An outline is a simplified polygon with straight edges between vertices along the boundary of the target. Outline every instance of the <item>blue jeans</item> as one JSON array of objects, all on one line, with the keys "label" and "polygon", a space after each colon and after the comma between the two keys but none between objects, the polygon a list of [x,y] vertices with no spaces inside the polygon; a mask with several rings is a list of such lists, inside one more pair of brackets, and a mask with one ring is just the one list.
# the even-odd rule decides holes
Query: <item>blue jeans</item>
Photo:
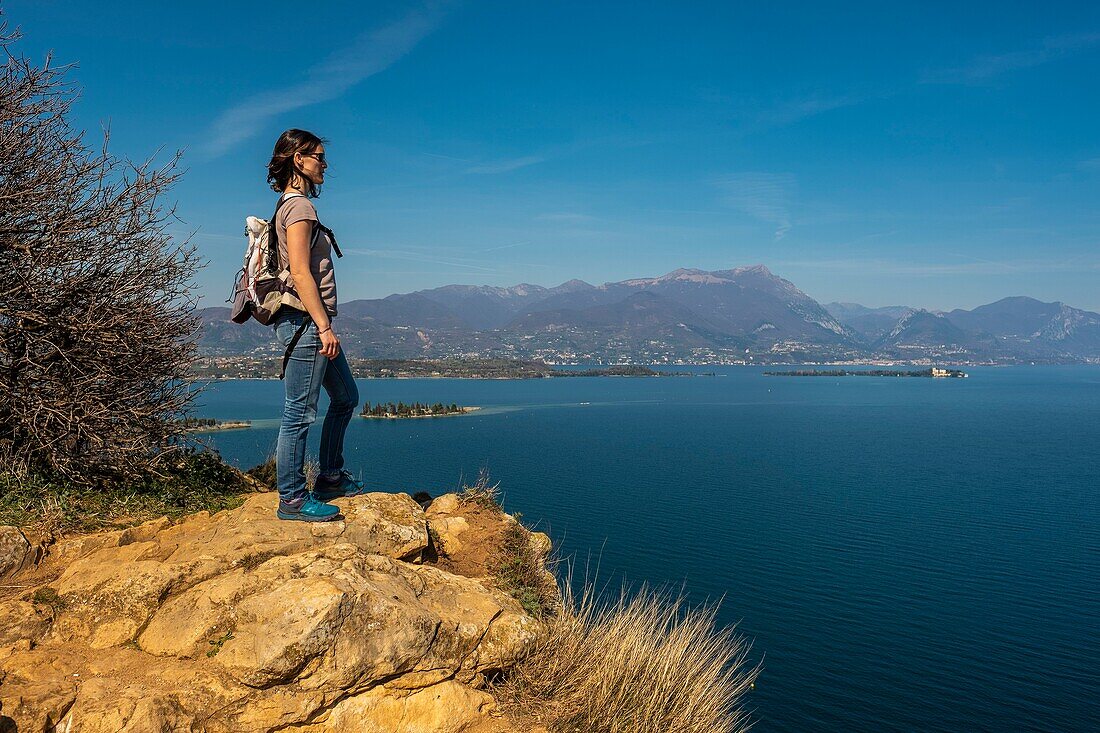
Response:
[{"label": "blue jeans", "polygon": [[[342,349],[333,360],[320,354],[321,342],[316,324],[311,321],[291,353],[284,379],[285,399],[276,452],[277,483],[281,501],[292,502],[305,498],[308,494],[304,466],[308,429],[316,419],[320,388],[324,387],[330,398],[329,408],[322,425],[319,460],[321,473],[335,474],[344,467],[343,448],[345,432],[359,402],[359,393]],[[278,339],[285,349],[302,323],[309,318],[308,314],[285,307],[274,321],[273,326]]]}]

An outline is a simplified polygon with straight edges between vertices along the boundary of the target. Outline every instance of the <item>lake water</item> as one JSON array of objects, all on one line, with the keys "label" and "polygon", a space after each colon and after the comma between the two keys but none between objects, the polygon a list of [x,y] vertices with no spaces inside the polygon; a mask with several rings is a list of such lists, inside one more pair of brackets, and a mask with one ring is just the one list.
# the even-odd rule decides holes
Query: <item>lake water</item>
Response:
[{"label": "lake water", "polygon": [[[442,493],[472,481],[485,466],[504,491],[506,508],[550,534],[565,554],[599,566],[599,579],[616,592],[622,580],[682,588],[694,603],[724,597],[719,618],[754,640],[754,656],[765,664],[749,703],[760,731],[1100,731],[1100,367],[971,368],[969,379],[764,377],[760,368],[706,368],[718,376],[687,378],[584,378],[525,380],[360,380],[364,401],[449,402],[486,408],[467,416],[403,421],[354,420],[348,433],[348,465],[377,490]],[[254,429],[207,435],[228,460],[247,468],[273,453],[283,390],[278,381],[217,382],[202,395],[199,416],[254,420]],[[311,433],[314,455],[320,422]]]}]

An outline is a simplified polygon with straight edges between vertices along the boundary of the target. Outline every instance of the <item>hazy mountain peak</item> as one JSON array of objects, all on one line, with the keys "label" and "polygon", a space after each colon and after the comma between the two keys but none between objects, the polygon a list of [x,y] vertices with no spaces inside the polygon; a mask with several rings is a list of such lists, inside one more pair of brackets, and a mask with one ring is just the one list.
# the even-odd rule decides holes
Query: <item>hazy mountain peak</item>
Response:
[{"label": "hazy mountain peak", "polygon": [[643,287],[656,285],[661,283],[678,282],[714,283],[723,281],[710,273],[699,269],[689,268],[679,268],[664,275],[652,278],[638,278],[626,280],[615,284],[630,287]]},{"label": "hazy mountain peak", "polygon": [[759,264],[757,265],[737,267],[729,271],[735,274],[757,274],[772,277],[775,275],[763,264]]},{"label": "hazy mountain peak", "polygon": [[763,265],[753,265],[726,270],[712,271],[707,271],[695,268],[679,268],[659,277],[649,278],[636,278],[605,285],[612,285],[616,284],[631,287],[643,287],[673,282],[707,284],[724,284],[734,281],[738,276],[749,275],[757,275],[784,282]]},{"label": "hazy mountain peak", "polygon": [[539,286],[526,283],[522,283],[505,289],[509,294],[522,297],[537,293],[541,293],[546,291],[546,288]]},{"label": "hazy mountain peak", "polygon": [[711,284],[724,282],[727,280],[717,276],[713,273],[697,269],[681,268],[655,279],[654,282],[691,282],[705,284]]},{"label": "hazy mountain peak", "polygon": [[584,280],[578,279],[572,279],[550,289],[556,292],[573,292],[579,290],[586,290],[594,288],[594,286]]},{"label": "hazy mountain peak", "polygon": [[981,306],[973,310],[986,309],[990,310],[1002,307],[1011,306],[1044,306],[1046,307],[1063,305],[1059,301],[1051,302],[1045,302],[1029,296],[1008,296],[992,303]]}]

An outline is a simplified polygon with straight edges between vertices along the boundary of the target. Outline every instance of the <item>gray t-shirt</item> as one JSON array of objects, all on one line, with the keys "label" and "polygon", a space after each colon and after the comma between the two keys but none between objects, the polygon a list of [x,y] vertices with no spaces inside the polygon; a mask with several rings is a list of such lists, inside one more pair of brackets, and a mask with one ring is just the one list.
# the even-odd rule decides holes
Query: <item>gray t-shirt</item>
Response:
[{"label": "gray t-shirt", "polygon": [[[310,255],[310,270],[319,289],[321,299],[329,316],[337,316],[337,293],[332,258],[332,243],[326,232],[314,226],[314,236],[312,240]],[[278,237],[280,266],[289,267],[289,260],[287,246],[287,229],[290,225],[303,221],[319,222],[314,204],[305,196],[297,195],[287,199],[279,209],[276,219],[276,229]],[[288,281],[293,285],[293,277]]]}]

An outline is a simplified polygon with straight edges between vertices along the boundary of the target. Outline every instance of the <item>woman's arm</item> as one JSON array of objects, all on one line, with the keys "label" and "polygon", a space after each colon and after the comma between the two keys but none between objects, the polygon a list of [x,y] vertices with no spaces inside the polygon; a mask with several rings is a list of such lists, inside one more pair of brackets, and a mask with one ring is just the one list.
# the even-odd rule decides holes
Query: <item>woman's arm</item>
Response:
[{"label": "woman's arm", "polygon": [[313,220],[303,220],[287,226],[287,251],[291,275],[300,300],[317,325],[322,344],[321,354],[331,359],[337,356],[340,348],[339,341],[331,327],[331,322],[321,299],[319,288],[310,269],[310,243],[312,232]]}]

